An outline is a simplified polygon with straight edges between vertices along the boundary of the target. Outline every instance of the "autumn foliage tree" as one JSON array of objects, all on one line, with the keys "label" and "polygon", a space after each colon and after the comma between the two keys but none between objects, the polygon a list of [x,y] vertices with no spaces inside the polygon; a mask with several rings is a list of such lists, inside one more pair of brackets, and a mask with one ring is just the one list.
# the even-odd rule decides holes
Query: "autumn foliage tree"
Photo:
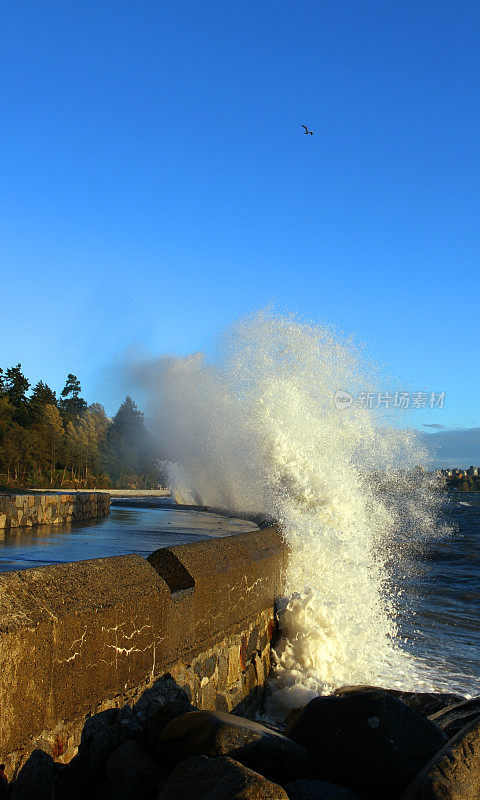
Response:
[{"label": "autumn foliage tree", "polygon": [[81,385],[77,376],[70,372],[58,399],[55,392],[43,381],[38,381],[29,394],[30,383],[22,372],[21,363],[4,371],[0,369],[0,485],[93,486],[125,485],[137,486],[158,485],[159,479],[158,465],[159,454],[145,426],[143,414],[131,398],[127,396],[112,421],[108,418],[103,407],[97,403],[89,405],[81,396]]}]

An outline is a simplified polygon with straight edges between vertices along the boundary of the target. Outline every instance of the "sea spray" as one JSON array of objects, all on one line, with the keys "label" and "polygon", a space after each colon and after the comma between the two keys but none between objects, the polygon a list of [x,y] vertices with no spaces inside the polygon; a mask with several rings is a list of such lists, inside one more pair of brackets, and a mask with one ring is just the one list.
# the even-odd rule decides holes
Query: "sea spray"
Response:
[{"label": "sea spray", "polygon": [[415,434],[396,425],[384,415],[355,403],[340,411],[335,406],[335,394],[339,389],[355,395],[384,388],[380,374],[367,363],[353,344],[328,328],[263,311],[239,321],[225,333],[211,358],[199,353],[186,358],[163,357],[136,368],[136,376],[146,390],[150,414],[169,466],[170,481],[176,497],[184,502],[220,507],[236,512],[264,512],[278,518],[290,551],[285,594],[279,610],[282,637],[276,648],[271,700],[272,713],[308,700],[311,696],[348,683],[371,683],[408,688],[432,688],[426,667],[403,651],[395,624],[396,592],[385,566],[399,540],[399,531],[406,538],[414,531],[417,538],[435,528],[437,494],[430,489],[417,467],[427,458]]}]

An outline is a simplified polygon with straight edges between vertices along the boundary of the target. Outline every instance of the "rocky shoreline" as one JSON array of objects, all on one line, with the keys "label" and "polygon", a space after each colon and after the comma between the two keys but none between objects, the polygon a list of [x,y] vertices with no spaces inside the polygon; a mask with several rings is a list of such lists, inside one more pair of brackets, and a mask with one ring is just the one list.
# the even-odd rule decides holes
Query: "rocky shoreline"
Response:
[{"label": "rocky shoreline", "polygon": [[35,749],[10,786],[0,779],[0,797],[18,800],[197,800],[480,800],[480,698],[469,700],[453,695],[399,692],[370,687],[343,687],[333,695],[316,697],[305,706],[289,713],[283,732],[232,714],[195,709],[185,691],[167,674],[132,707],[113,708],[90,717],[85,724],[77,755],[67,764],[57,763],[51,755]]}]

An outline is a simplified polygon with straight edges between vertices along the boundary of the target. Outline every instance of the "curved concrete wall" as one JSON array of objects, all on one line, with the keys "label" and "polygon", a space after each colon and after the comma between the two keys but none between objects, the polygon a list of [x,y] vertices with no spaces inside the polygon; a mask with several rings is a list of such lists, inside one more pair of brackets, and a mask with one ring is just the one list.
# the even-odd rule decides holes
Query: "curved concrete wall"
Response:
[{"label": "curved concrete wall", "polygon": [[0,495],[0,529],[6,528],[29,527],[39,524],[56,524],[105,516],[109,514],[110,506],[110,497],[109,493],[92,492],[59,493]]},{"label": "curved concrete wall", "polygon": [[262,530],[155,551],[147,561],[136,555],[116,557],[45,567],[0,575],[0,755],[11,775],[37,745],[64,761],[74,756],[84,718],[99,710],[134,702],[159,677],[169,672],[198,707],[245,711],[266,681],[270,663],[270,641],[273,635],[275,599],[282,591],[286,551],[281,535],[274,525]]}]

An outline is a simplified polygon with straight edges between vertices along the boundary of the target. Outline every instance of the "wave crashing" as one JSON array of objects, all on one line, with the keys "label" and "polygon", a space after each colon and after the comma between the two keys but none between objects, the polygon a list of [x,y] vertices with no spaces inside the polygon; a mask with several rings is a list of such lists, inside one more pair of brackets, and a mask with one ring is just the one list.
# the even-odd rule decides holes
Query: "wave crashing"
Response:
[{"label": "wave crashing", "polygon": [[335,408],[335,391],[344,389],[352,394],[380,389],[382,382],[379,372],[365,361],[351,340],[342,338],[331,329],[263,310],[236,323],[224,334],[211,358],[198,353],[186,358],[163,357],[136,368],[137,377],[147,392],[151,416],[168,462],[171,487],[181,502],[226,508],[234,512],[263,512],[278,518],[290,549],[285,595],[279,607],[282,636],[275,653],[275,672],[271,695],[272,713],[301,703],[344,684],[372,683],[405,688],[433,689],[427,666],[404,651],[398,637],[394,613],[401,586],[393,584],[385,565],[402,536],[431,534],[435,530],[438,498],[416,467],[427,459],[416,433],[394,425],[388,416],[353,404],[343,411]]}]

